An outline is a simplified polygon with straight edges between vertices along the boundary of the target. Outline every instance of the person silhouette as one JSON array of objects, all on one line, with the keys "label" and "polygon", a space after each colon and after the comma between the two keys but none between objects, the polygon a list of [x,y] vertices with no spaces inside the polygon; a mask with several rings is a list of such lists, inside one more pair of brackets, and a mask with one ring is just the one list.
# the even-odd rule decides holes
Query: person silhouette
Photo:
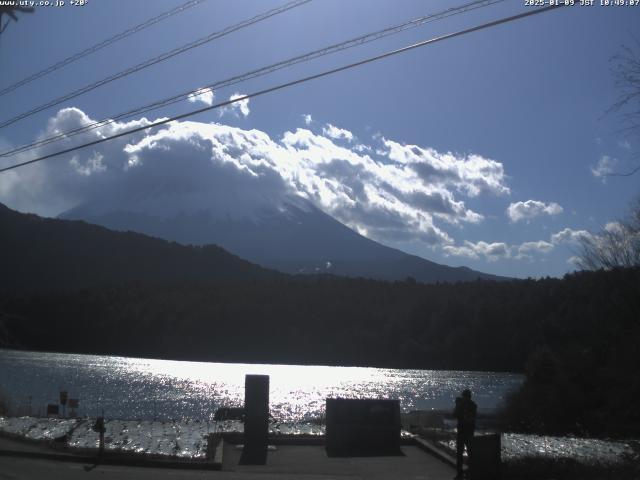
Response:
[{"label": "person silhouette", "polygon": [[468,389],[464,389],[461,397],[457,397],[455,403],[454,416],[457,420],[457,429],[456,444],[457,456],[456,460],[457,474],[455,478],[458,480],[463,478],[463,458],[464,448],[466,447],[468,455],[472,456],[471,445],[474,434],[477,411],[477,405],[471,398],[471,391]]}]

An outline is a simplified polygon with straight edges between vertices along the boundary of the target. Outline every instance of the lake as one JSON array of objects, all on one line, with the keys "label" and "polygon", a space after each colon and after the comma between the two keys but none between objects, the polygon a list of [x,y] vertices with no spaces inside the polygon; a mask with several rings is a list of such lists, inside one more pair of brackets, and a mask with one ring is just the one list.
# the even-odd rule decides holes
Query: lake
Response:
[{"label": "lake", "polygon": [[[268,374],[270,378],[271,433],[322,435],[325,427],[315,421],[324,414],[324,402],[327,397],[362,397],[399,398],[403,412],[418,409],[450,410],[456,397],[463,388],[470,388],[481,410],[488,411],[497,408],[511,390],[517,389],[525,378],[519,374],[466,371],[406,370],[371,368],[245,364],[175,361],[123,357],[0,350],[0,394],[10,401],[15,417],[0,417],[0,431],[33,439],[50,440],[66,433],[71,448],[97,448],[97,434],[92,430],[93,420],[81,417],[94,417],[103,410],[107,418],[105,440],[107,449],[190,458],[206,458],[206,435],[214,431],[243,431],[242,422],[211,422],[216,409],[221,406],[242,406],[244,394],[244,376],[249,373]],[[507,462],[532,457],[553,460],[565,458],[589,465],[614,463],[637,456],[631,445],[625,442],[515,434],[503,434],[502,439],[502,456]],[[48,403],[58,403],[59,390],[68,390],[70,398],[79,399],[76,419],[43,418]],[[443,441],[443,447],[454,448],[454,443]]]},{"label": "lake", "polygon": [[360,398],[365,397],[400,399],[402,411],[432,409],[449,410],[462,389],[470,387],[480,410],[493,410],[504,400],[505,396],[521,384],[524,377],[518,374],[468,371],[416,370],[346,367],[246,364],[176,361],[125,357],[0,350],[0,392],[21,415],[44,415],[47,403],[58,403],[59,390],[68,390],[70,398],[76,398],[80,401],[76,414],[80,416],[95,416],[103,410],[107,418],[157,420],[210,420],[219,406],[241,406],[244,398],[244,378],[246,374],[265,374],[270,376],[270,409],[275,421],[291,424],[313,420],[323,416],[325,398],[330,397]]}]

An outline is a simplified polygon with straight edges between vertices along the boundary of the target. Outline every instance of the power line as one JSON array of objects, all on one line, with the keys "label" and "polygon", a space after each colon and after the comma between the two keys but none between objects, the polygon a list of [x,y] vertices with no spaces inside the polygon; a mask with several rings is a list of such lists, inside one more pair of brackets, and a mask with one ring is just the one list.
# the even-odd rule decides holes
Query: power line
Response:
[{"label": "power line", "polygon": [[0,90],[0,96],[2,96],[38,79],[68,65],[82,58],[98,51],[116,42],[141,31],[153,25],[200,4],[207,0],[190,0],[185,3],[171,10],[164,12],[137,25],[104,40],[62,60],[52,65]]},{"label": "power line", "polygon": [[284,68],[381,39],[431,22],[492,5],[507,0],[476,0],[469,3],[432,14],[425,15],[385,29],[363,35],[335,44],[300,55],[239,75],[204,86],[196,90],[191,90],[147,104],[119,114],[113,117],[90,123],[74,129],[57,134],[47,138],[0,153],[0,157],[7,157],[49,144],[61,139],[66,138],[104,126],[126,118],[156,110],[189,98],[206,89],[216,89],[233,85],[277,71]]},{"label": "power line", "polygon": [[215,109],[270,93],[360,66],[418,48],[442,41],[489,28],[560,8],[565,5],[561,4],[548,6],[512,16],[506,17],[452,33],[439,36],[362,60],[315,74],[271,87],[227,101],[222,102],[151,123],[147,125],[135,128],[77,146],[56,152],[0,169],[0,173],[45,160],[91,146],[99,144],[134,133],[142,131]]},{"label": "power line", "polygon": [[383,38],[387,36],[399,33],[405,30],[423,25],[429,22],[488,6],[506,0],[477,0],[458,7],[453,7],[441,12],[423,16],[395,26],[361,36],[279,62],[274,64],[201,87],[197,90],[190,90],[128,111],[117,115],[112,118],[105,119],[82,126],[27,145],[21,146],[9,151],[1,153],[0,157],[6,157],[29,150],[36,147],[48,144],[54,141],[81,133],[113,123],[118,120],[145,113],[173,104],[186,99],[205,89],[210,89],[226,87],[282,69],[302,62],[307,61]]},{"label": "power line", "polygon": [[70,93],[27,111],[1,123],[0,128],[2,128],[68,100],[72,99],[114,81],[132,74],[143,69],[161,62],[217,39],[244,28],[310,2],[311,0],[294,0],[279,7],[267,11],[263,13],[217,32],[212,33],[199,39],[140,63],[132,67],[76,90]]}]

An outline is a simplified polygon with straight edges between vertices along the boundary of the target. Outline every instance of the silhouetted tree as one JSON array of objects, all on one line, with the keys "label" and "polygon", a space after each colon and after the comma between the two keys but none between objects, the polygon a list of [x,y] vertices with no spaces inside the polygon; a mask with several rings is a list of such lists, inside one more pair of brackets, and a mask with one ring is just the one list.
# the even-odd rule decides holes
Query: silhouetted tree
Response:
[{"label": "silhouetted tree", "polygon": [[[640,43],[639,39],[635,39],[635,48],[623,45],[620,52],[611,58],[611,70],[619,95],[613,106],[609,109],[608,113],[613,112],[619,113],[622,117],[623,126],[622,130],[625,136],[636,138],[640,141]],[[640,171],[640,164],[630,171],[626,172],[615,172],[607,174],[607,176],[631,176]],[[635,160],[639,159],[637,151],[634,156]]]},{"label": "silhouetted tree", "polygon": [[636,135],[640,135],[640,42],[635,38],[635,48],[623,45],[620,52],[611,58],[611,62],[612,66],[611,71],[614,77],[619,93],[617,100],[610,110],[611,111],[621,112],[626,125],[626,130],[630,133]]},{"label": "silhouetted tree", "polygon": [[579,267],[589,270],[606,269],[611,269],[619,267],[635,267],[640,266],[640,198],[638,198],[633,205],[627,217],[621,221],[609,223],[596,234],[582,237],[581,242],[581,251],[579,255]]},{"label": "silhouetted tree", "polygon": [[3,24],[2,20],[2,16],[5,15],[9,16],[12,19],[17,22],[18,18],[15,12],[28,13],[34,13],[34,7],[29,7],[14,5],[10,5],[8,6],[0,6],[0,34],[7,28],[8,22]]}]

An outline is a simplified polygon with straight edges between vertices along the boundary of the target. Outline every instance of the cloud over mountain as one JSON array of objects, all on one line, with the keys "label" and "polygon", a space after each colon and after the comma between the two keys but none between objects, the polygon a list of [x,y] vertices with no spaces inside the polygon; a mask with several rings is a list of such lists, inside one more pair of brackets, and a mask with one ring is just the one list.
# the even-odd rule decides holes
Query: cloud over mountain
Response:
[{"label": "cloud over mountain", "polygon": [[[500,162],[477,155],[462,156],[415,145],[407,145],[381,137],[374,138],[371,145],[351,144],[355,136],[347,130],[328,124],[318,133],[304,127],[287,131],[278,140],[259,130],[246,130],[217,123],[182,121],[127,136],[55,159],[10,172],[0,178],[0,200],[19,209],[51,216],[95,198],[112,198],[115,203],[151,190],[158,199],[178,194],[223,204],[230,213],[239,215],[265,203],[277,204],[287,197],[300,195],[327,213],[366,236],[383,241],[416,240],[431,245],[450,245],[454,242],[442,226],[481,222],[484,217],[467,206],[464,199],[486,193],[496,195],[509,194],[503,167]],[[94,121],[78,108],[65,108],[49,121],[43,137],[85,125]],[[143,118],[126,123],[115,122],[56,144],[55,150],[152,123]],[[202,91],[195,102],[213,102],[213,92]],[[236,114],[249,115],[248,102],[237,107]],[[34,156],[55,151],[49,146],[30,154]]]}]

